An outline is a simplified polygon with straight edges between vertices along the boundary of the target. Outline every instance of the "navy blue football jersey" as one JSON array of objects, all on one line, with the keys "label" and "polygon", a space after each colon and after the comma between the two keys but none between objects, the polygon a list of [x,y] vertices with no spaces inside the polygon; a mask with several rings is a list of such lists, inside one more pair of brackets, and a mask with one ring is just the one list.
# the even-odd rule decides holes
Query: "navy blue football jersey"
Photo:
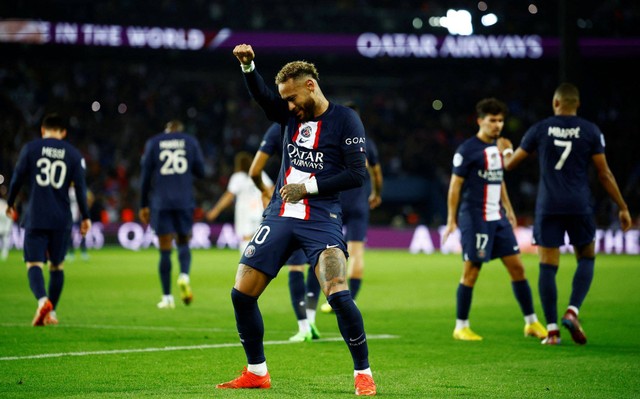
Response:
[{"label": "navy blue football jersey", "polygon": [[198,141],[192,136],[179,132],[173,133],[161,133],[151,138],[147,141],[142,159],[141,198],[141,207],[149,207],[158,210],[190,208],[194,206],[193,177],[204,177],[204,164],[203,155]]},{"label": "navy blue football jersey", "polygon": [[283,144],[281,132],[281,127],[278,123],[273,123],[266,131],[260,144],[259,150],[271,156],[275,154],[281,157],[282,151],[282,146]]},{"label": "navy blue football jersey", "polygon": [[[340,200],[343,211],[362,207],[369,208],[368,199],[371,192],[371,178],[368,172],[365,177],[365,181],[361,187],[346,190],[340,193]],[[367,137],[366,144],[366,151],[367,161],[370,166],[376,166],[379,162],[379,156],[377,147],[372,139]]]},{"label": "navy blue football jersey", "polygon": [[281,166],[273,198],[265,211],[265,218],[270,216],[295,218],[304,220],[331,221],[341,223],[341,210],[338,192],[311,195],[295,203],[284,203],[278,191],[286,184],[303,183],[315,178],[320,186],[321,181],[335,176],[346,169],[347,159],[355,154],[366,153],[364,128],[360,119],[355,111],[347,107],[330,102],[327,110],[317,118],[307,121],[301,121],[289,111],[287,103],[268,88],[258,73],[256,71],[244,75],[250,91],[269,119],[284,126],[282,147],[283,151]]},{"label": "navy blue football jersey", "polygon": [[577,116],[552,116],[533,125],[525,134],[520,145],[522,149],[529,153],[538,152],[540,176],[536,205],[536,214],[592,214],[591,195],[588,178],[588,171],[593,155],[604,153],[604,137],[597,125]]},{"label": "navy blue football jersey", "polygon": [[73,182],[82,219],[90,218],[86,198],[85,165],[83,157],[77,149],[67,142],[53,138],[43,138],[31,142],[24,146],[20,154],[9,188],[8,204],[12,206],[21,187],[27,183],[29,187],[29,197],[23,224],[25,228],[36,229],[67,229],[71,227],[72,221],[69,194],[69,188]]},{"label": "navy blue football jersey", "polygon": [[475,216],[481,216],[483,221],[495,221],[504,217],[501,208],[501,186],[503,179],[503,160],[495,143],[485,143],[475,136],[464,141],[458,148],[453,159],[453,173],[465,179],[463,184],[459,209],[460,214],[465,213]]}]

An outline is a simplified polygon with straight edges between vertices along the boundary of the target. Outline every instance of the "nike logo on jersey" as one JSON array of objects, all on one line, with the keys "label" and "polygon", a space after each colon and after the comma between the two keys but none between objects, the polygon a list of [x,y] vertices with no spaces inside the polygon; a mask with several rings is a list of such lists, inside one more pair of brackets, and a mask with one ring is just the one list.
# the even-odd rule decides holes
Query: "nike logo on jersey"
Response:
[{"label": "nike logo on jersey", "polygon": [[328,249],[338,247],[339,244],[332,245],[326,244],[326,249]]},{"label": "nike logo on jersey", "polygon": [[515,246],[513,246],[513,250],[516,251],[520,250],[519,249],[519,246],[517,245]]}]

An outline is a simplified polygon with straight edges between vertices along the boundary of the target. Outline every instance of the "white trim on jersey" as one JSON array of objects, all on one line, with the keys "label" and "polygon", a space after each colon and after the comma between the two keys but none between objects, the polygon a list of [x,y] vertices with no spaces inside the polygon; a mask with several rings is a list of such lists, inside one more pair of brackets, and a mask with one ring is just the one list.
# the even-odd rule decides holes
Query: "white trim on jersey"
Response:
[{"label": "white trim on jersey", "polygon": [[[306,198],[293,203],[283,201],[279,215],[280,216],[308,220],[310,211],[307,198]],[[304,172],[289,166],[284,179],[284,184],[302,184],[308,181],[313,175],[313,173]]]},{"label": "white trim on jersey", "polygon": [[[483,203],[483,215],[485,221],[495,221],[501,219],[500,209],[501,189],[501,184],[493,184],[485,183]],[[484,149],[485,163],[485,171],[503,170],[502,158],[497,147],[498,146],[491,146]]]}]

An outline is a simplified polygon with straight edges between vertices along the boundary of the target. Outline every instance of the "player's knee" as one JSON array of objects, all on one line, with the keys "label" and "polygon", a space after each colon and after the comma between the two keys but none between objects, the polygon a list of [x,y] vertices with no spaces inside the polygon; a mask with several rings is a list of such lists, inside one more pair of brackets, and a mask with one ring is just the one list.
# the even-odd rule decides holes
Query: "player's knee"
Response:
[{"label": "player's knee", "polygon": [[257,302],[258,298],[245,294],[241,292],[235,288],[232,288],[231,293],[231,297],[233,305],[235,309],[243,308],[248,306],[252,306]]},{"label": "player's knee", "polygon": [[595,258],[595,246],[594,242],[592,242],[588,244],[580,247],[575,247],[575,251],[577,259],[586,258]]},{"label": "player's knee", "polygon": [[185,245],[189,243],[190,237],[189,235],[178,235],[176,238],[176,244],[179,245]]}]

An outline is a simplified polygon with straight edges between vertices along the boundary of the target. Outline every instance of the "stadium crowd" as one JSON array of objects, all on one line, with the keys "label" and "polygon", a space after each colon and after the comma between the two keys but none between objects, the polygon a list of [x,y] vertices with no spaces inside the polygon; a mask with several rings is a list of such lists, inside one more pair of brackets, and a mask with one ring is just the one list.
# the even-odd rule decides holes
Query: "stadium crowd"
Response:
[{"label": "stadium crowd", "polygon": [[[7,184],[20,146],[39,134],[38,126],[45,112],[56,110],[69,117],[70,127],[69,141],[81,149],[87,161],[87,184],[96,197],[94,218],[112,222],[133,220],[139,195],[140,158],[145,140],[162,130],[168,119],[179,118],[185,122],[186,130],[200,141],[205,156],[206,178],[197,183],[197,202],[206,210],[223,192],[233,168],[233,157],[239,151],[255,152],[269,122],[246,94],[232,60],[217,60],[211,66],[199,59],[194,62],[168,62],[162,65],[137,58],[124,62],[103,56],[100,60],[91,57],[38,63],[33,57],[20,60],[3,60],[0,64],[0,166]],[[355,101],[361,108],[365,128],[378,144],[384,176],[392,187],[394,179],[417,178],[429,188],[429,194],[417,200],[409,194],[420,187],[404,187],[404,193],[390,192],[380,211],[371,215],[373,224],[388,224],[399,217],[406,223],[442,224],[446,216],[444,200],[451,171],[451,159],[456,146],[475,131],[475,116],[467,110],[477,99],[490,95],[503,99],[510,107],[504,134],[516,143],[532,122],[550,114],[549,95],[558,81],[554,74],[534,74],[541,65],[508,63],[480,73],[478,62],[425,65],[398,62],[398,66],[380,65],[365,77],[358,65],[351,69],[338,63],[321,59],[331,65],[322,67],[329,78],[333,102]],[[640,125],[629,98],[631,91],[622,77],[611,76],[582,87],[583,103],[580,113],[593,119],[606,134],[611,166],[629,203],[639,203],[640,165],[634,155],[638,150],[635,127]],[[538,168],[533,165],[507,175],[514,207],[518,216],[529,217],[533,211]],[[595,191],[600,225],[608,226],[611,220],[611,204],[603,193]],[[587,76],[606,66],[606,62],[586,67],[583,73]],[[408,69],[415,71],[409,75],[402,72]],[[273,164],[270,172],[278,172]]]}]

